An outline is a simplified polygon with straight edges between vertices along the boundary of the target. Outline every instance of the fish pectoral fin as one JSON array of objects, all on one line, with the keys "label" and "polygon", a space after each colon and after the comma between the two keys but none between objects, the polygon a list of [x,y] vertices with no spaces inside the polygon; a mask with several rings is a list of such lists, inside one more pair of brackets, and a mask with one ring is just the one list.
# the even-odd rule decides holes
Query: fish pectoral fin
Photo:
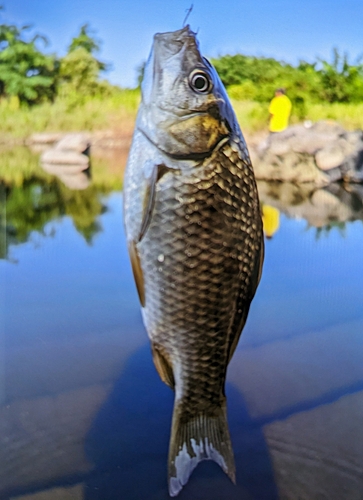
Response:
[{"label": "fish pectoral fin", "polygon": [[134,277],[139,297],[140,302],[143,308],[145,305],[145,292],[143,272],[141,266],[139,255],[136,247],[136,243],[133,239],[128,242],[128,249]]},{"label": "fish pectoral fin", "polygon": [[159,348],[154,344],[152,344],[152,352],[154,364],[157,370],[162,381],[173,389],[175,385],[174,376],[171,364],[169,362],[166,358],[161,352]]},{"label": "fish pectoral fin", "polygon": [[162,164],[158,164],[153,166],[150,176],[146,179],[145,194],[144,192],[143,203],[142,218],[141,222],[140,231],[138,238],[138,241],[141,241],[145,234],[150,224],[155,203],[156,191],[156,187],[157,183],[165,173],[169,170],[166,166]]},{"label": "fish pectoral fin", "polygon": [[235,467],[234,458],[226,416],[226,407],[225,403],[221,406],[214,408],[212,412],[202,413],[190,415],[183,412],[183,408],[180,408],[181,403],[175,402],[169,452],[169,461],[168,465],[169,473],[169,492],[170,496],[176,496],[188,481],[191,474],[201,460],[212,460],[217,463],[235,484]]}]

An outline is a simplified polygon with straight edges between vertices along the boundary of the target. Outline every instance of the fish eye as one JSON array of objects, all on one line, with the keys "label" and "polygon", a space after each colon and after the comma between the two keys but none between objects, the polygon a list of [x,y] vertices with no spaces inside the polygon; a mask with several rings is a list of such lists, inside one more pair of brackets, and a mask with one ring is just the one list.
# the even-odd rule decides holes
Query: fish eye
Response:
[{"label": "fish eye", "polygon": [[212,82],[209,75],[204,71],[200,69],[196,69],[191,72],[189,79],[189,84],[192,90],[198,93],[205,94],[210,92],[212,88]]}]

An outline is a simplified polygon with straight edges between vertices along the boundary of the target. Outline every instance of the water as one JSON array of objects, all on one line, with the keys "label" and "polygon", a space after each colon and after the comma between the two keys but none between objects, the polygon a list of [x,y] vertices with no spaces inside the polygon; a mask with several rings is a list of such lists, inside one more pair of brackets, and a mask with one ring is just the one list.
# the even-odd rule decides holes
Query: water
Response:
[{"label": "water", "polygon": [[[59,178],[38,171],[0,184],[1,207],[0,226],[0,499],[167,500],[166,467],[173,394],[160,380],[154,368],[126,252],[122,221],[122,192],[99,180],[81,191],[68,189]],[[337,185],[325,190],[259,183],[266,221],[266,257],[263,275],[246,327],[228,372],[227,387],[229,422],[237,469],[237,486],[233,486],[217,465],[206,461],[199,466],[178,498],[188,500],[363,499],[363,315],[362,300],[363,196],[359,185],[346,190]]]}]

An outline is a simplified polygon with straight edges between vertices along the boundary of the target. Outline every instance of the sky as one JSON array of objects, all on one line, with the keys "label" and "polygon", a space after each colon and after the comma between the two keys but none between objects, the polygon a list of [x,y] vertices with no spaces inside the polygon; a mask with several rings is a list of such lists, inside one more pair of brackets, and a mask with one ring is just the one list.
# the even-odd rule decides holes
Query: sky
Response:
[{"label": "sky", "polygon": [[50,43],[46,50],[63,57],[72,38],[78,34],[81,25],[89,23],[102,43],[98,59],[110,64],[111,68],[105,76],[110,82],[126,87],[136,86],[136,69],[148,56],[154,33],[181,29],[187,8],[194,5],[188,21],[193,31],[197,31],[202,53],[207,57],[215,57],[219,55],[240,53],[251,55],[273,57],[295,65],[300,59],[313,62],[318,56],[331,61],[333,46],[349,53],[352,63],[363,51],[362,21],[363,17],[363,0],[305,0],[299,3],[292,0],[84,0],[63,0],[52,2],[48,0],[2,0],[3,10],[1,14],[2,22],[20,25],[33,24],[33,33],[37,32],[46,36]]}]

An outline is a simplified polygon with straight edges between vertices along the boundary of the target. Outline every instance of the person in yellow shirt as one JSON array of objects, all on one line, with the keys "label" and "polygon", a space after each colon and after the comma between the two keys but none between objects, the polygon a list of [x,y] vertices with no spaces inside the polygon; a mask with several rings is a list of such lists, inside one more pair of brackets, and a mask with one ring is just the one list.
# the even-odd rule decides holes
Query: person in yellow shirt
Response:
[{"label": "person in yellow shirt", "polygon": [[271,101],[269,107],[270,118],[269,129],[271,133],[280,132],[284,130],[288,127],[289,119],[292,105],[290,100],[285,94],[285,89],[280,88],[275,91],[275,97]]}]

